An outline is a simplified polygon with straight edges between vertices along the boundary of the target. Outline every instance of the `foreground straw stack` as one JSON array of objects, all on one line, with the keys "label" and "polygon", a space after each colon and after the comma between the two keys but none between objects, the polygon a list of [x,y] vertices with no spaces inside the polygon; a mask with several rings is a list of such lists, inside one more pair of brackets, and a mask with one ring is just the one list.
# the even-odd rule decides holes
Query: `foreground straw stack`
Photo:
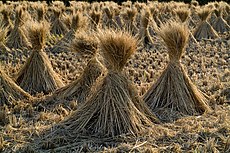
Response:
[{"label": "foreground straw stack", "polygon": [[63,86],[62,82],[54,71],[48,57],[44,51],[43,50],[45,45],[47,33],[49,29],[48,28],[49,26],[44,23],[36,23],[32,22],[30,25],[32,26],[29,29],[30,36],[29,36],[31,44],[33,45],[33,49],[32,53],[28,59],[27,60],[25,64],[19,72],[16,78],[16,81],[18,85],[31,94],[41,93],[42,92],[46,94],[50,93],[58,88]]},{"label": "foreground straw stack", "polygon": [[[156,122],[156,119],[144,104],[138,97],[133,87],[124,75],[122,71],[127,61],[136,50],[136,45],[137,41],[127,33],[106,31],[100,34],[99,38],[100,42],[100,46],[108,71],[106,75],[98,84],[95,88],[95,91],[86,102],[81,105],[70,117],[52,129],[52,130],[44,139],[53,143],[57,146],[66,145],[66,147],[75,148],[80,141],[92,141],[96,139],[95,143],[98,143],[112,140],[117,141],[115,136],[127,135],[136,136],[143,135],[148,128],[153,126],[151,119]],[[60,141],[54,141],[59,138],[63,139]]]},{"label": "foreground straw stack", "polygon": [[186,44],[187,44],[189,33],[188,29],[185,25],[179,24],[175,22],[170,22],[161,27],[160,31],[158,32],[160,36],[163,40],[168,49],[169,59],[169,64],[155,84],[150,88],[144,96],[144,100],[149,106],[157,115],[162,121],[171,121],[181,117],[185,115],[198,115],[210,110],[208,105],[208,101],[205,97],[202,92],[198,90],[196,86],[191,82],[183,68],[181,62],[180,62],[182,54],[184,53]]}]

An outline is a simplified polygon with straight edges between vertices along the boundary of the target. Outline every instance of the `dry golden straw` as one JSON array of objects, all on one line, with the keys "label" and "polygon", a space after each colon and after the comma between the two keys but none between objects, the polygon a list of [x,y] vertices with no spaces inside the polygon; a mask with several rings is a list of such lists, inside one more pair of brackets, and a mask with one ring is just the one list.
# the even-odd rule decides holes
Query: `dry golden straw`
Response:
[{"label": "dry golden straw", "polygon": [[50,93],[58,88],[63,86],[62,82],[54,71],[48,57],[44,51],[43,50],[44,48],[49,27],[47,24],[43,23],[36,23],[32,22],[30,25],[32,26],[29,29],[29,38],[32,45],[33,49],[32,53],[24,65],[18,73],[16,80],[17,84],[18,84],[26,91],[32,94],[40,93],[42,92],[46,94]]},{"label": "dry golden straw", "polygon": [[220,33],[222,34],[226,32],[230,32],[230,27],[227,22],[223,19],[223,8],[217,8],[219,9],[215,9],[214,11],[217,17],[217,18],[214,19],[212,26],[214,29],[215,30]]},{"label": "dry golden straw", "polygon": [[13,28],[13,25],[10,18],[11,12],[12,11],[11,7],[4,5],[3,5],[1,9],[1,12],[3,16],[1,23],[1,27],[2,26],[5,28],[9,28],[10,32]]},{"label": "dry golden straw", "polygon": [[87,21],[86,17],[83,16],[81,12],[77,12],[77,13],[73,15],[72,20],[71,28],[64,36],[60,41],[58,41],[55,45],[50,51],[53,53],[68,52],[69,50],[69,46],[68,46],[78,33],[80,31],[87,27]]},{"label": "dry golden straw", "polygon": [[123,15],[126,21],[124,22],[125,24],[125,30],[126,30],[133,34],[134,35],[138,33],[138,29],[135,24],[136,17],[137,11],[137,9],[135,8],[127,8],[126,11],[127,12]]},{"label": "dry golden straw", "polygon": [[182,23],[186,22],[188,19],[190,15],[190,10],[187,8],[179,8],[175,10],[175,12]]},{"label": "dry golden straw", "polygon": [[200,24],[197,26],[194,32],[194,37],[198,40],[203,39],[201,38],[210,39],[208,38],[214,39],[219,37],[217,33],[213,28],[207,21],[208,17],[209,18],[212,11],[210,8],[206,7],[204,8],[200,8],[198,11],[198,15],[201,20]]},{"label": "dry golden straw", "polygon": [[54,17],[54,21],[53,21],[51,26],[51,30],[50,32],[55,35],[64,35],[68,30],[67,26],[66,26],[62,20],[62,13],[63,13],[61,9],[57,8],[55,8],[54,10],[53,8]]},{"label": "dry golden straw", "polygon": [[9,50],[6,45],[6,38],[8,30],[8,28],[6,29],[2,26],[0,26],[0,47],[1,51],[8,51]]},{"label": "dry golden straw", "polygon": [[98,28],[100,23],[101,17],[102,15],[100,11],[97,11],[93,10],[90,15],[91,19],[91,26],[92,30],[97,31]]},{"label": "dry golden straw", "polygon": [[[110,31],[104,31],[98,36],[102,55],[106,61],[106,66],[108,69],[106,76],[98,82],[98,84],[95,88],[95,92],[91,95],[87,101],[81,105],[79,107],[74,113],[65,120],[53,128],[51,132],[44,137],[44,140],[48,140],[55,143],[55,146],[64,146],[62,149],[70,145],[75,144],[75,148],[79,141],[91,141],[98,139],[95,143],[110,141],[118,142],[117,141],[116,137],[123,135],[129,135],[134,136],[143,135],[148,128],[153,126],[152,120],[156,121],[155,116],[151,114],[145,104],[140,100],[133,87],[127,79],[122,71],[127,61],[136,50],[136,45],[137,41],[127,33]],[[55,141],[60,137],[61,141]]]},{"label": "dry golden straw", "polygon": [[150,16],[150,11],[147,9],[142,16],[141,20],[141,24],[140,33],[139,31],[140,38],[143,42],[144,47],[145,46],[149,44],[153,44],[153,41],[149,32],[149,28],[148,24],[149,26]]},{"label": "dry golden straw", "polygon": [[72,43],[71,42],[70,48],[73,52],[77,52],[80,57],[84,56],[88,56],[90,59],[88,63],[80,77],[75,81],[74,81],[68,85],[56,90],[50,98],[49,96],[46,100],[49,104],[51,100],[52,102],[57,101],[56,104],[59,101],[63,102],[63,100],[67,100],[69,101],[76,100],[78,104],[79,103],[83,103],[89,95],[91,92],[91,88],[94,84],[99,76],[101,75],[103,71],[103,67],[96,57],[95,58],[98,48],[98,43],[95,38],[91,35],[84,32],[78,34],[78,35]]},{"label": "dry golden straw", "polygon": [[188,40],[189,35],[189,31],[186,25],[179,23],[175,21],[170,21],[161,27],[158,33],[163,40],[168,50],[169,58],[169,64],[163,72],[160,77],[147,92],[144,96],[143,99],[162,121],[171,121],[179,118],[185,115],[198,115],[210,110],[206,97],[191,81],[184,70],[182,65],[180,61],[181,57],[185,50]]},{"label": "dry golden straw", "polygon": [[15,21],[14,26],[12,30],[7,38],[7,42],[6,43],[7,47],[12,48],[19,49],[17,48],[22,49],[24,47],[31,47],[31,44],[29,42],[23,26],[25,22],[26,16],[26,14],[23,8],[19,6],[18,6],[15,11]]},{"label": "dry golden straw", "polygon": [[14,105],[12,104],[18,100],[26,99],[30,99],[32,97],[29,94],[22,89],[8,76],[3,71],[1,65],[0,68],[0,105],[5,105],[3,104],[10,105]]}]

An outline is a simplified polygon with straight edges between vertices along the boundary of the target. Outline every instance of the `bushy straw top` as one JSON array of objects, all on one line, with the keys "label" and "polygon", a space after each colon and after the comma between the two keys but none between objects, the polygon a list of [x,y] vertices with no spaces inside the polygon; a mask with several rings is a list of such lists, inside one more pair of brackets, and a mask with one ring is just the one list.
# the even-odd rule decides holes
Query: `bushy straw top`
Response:
[{"label": "bushy straw top", "polygon": [[190,10],[186,8],[179,8],[175,10],[175,12],[181,21],[181,22],[185,22],[188,18],[190,15]]},{"label": "bushy straw top", "polygon": [[169,57],[171,61],[176,61],[180,60],[181,57],[186,45],[188,41],[189,35],[189,30],[187,26],[183,24],[179,23],[175,21],[170,21],[163,25],[162,25],[158,32],[159,35],[163,40],[168,49]]},{"label": "bushy straw top", "polygon": [[213,10],[207,7],[205,7],[203,8],[198,9],[197,13],[199,17],[202,21],[204,21],[208,19],[208,16],[209,18],[212,11]]},{"label": "bushy straw top", "polygon": [[72,42],[70,45],[70,49],[71,51],[79,53],[81,55],[92,56],[96,54],[98,47],[98,42],[96,38],[91,34],[86,33],[84,32],[80,32],[82,33],[78,33],[76,37]]},{"label": "bushy straw top", "polygon": [[137,46],[137,42],[136,38],[135,38],[128,33],[126,32],[116,31],[107,30],[100,32],[100,33],[98,37],[101,51],[102,51],[102,56],[103,54],[106,64],[106,65],[109,70],[122,71],[122,70],[125,65],[127,61],[130,57],[136,50]]},{"label": "bushy straw top", "polygon": [[35,50],[39,50],[43,49],[44,45],[45,47],[46,39],[48,34],[49,28],[49,24],[45,22],[38,23],[33,21],[31,21],[30,26],[28,30],[29,36],[29,40],[32,45],[33,49]]}]

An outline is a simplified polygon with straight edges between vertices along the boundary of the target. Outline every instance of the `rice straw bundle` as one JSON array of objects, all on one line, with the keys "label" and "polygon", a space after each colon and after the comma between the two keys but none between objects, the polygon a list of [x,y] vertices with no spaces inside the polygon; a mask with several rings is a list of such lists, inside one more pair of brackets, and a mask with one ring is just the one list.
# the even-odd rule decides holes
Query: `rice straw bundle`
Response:
[{"label": "rice straw bundle", "polygon": [[43,50],[44,47],[46,42],[46,37],[50,26],[44,23],[36,23],[32,22],[30,25],[29,31],[30,35],[29,38],[32,45],[33,49],[32,53],[22,68],[19,72],[16,78],[16,80],[17,84],[21,86],[23,89],[31,94],[42,93],[47,94],[57,89],[58,88],[63,86],[62,82],[54,71],[48,57],[44,51]]},{"label": "rice straw bundle", "polygon": [[11,7],[4,5],[3,6],[1,9],[1,12],[3,16],[2,23],[1,21],[1,26],[4,28],[8,28],[10,32],[13,28],[13,25],[10,18],[11,12],[12,11]]},{"label": "rice straw bundle", "polygon": [[63,18],[63,23],[66,25],[67,29],[70,29],[72,24],[72,15],[64,13]]},{"label": "rice straw bundle", "polygon": [[134,6],[131,10],[131,8],[127,8],[126,11],[126,30],[130,32],[134,35],[137,34],[138,30],[138,29],[135,24],[136,14],[137,14],[137,10]]},{"label": "rice straw bundle", "polygon": [[230,31],[230,27],[227,22],[223,19],[223,12],[222,8],[217,8],[219,9],[215,9],[214,12],[216,14],[217,18],[214,19],[212,26],[216,31],[222,34],[226,32],[229,32]]},{"label": "rice straw bundle", "polygon": [[[113,140],[117,141],[116,136],[126,135],[136,136],[144,134],[146,129],[154,125],[148,117],[154,118],[151,113],[146,114],[147,107],[144,104],[138,97],[130,83],[125,76],[122,71],[128,59],[136,50],[136,45],[137,41],[133,37],[126,33],[120,32],[105,31],[100,34],[99,38],[101,51],[106,62],[106,67],[108,68],[108,72],[106,75],[98,84],[95,91],[86,102],[81,105],[73,114],[53,128],[51,132],[44,137],[44,139],[53,142],[58,146],[72,144],[76,143],[80,141],[89,140],[100,139],[100,142],[94,141],[97,143],[109,141]],[[65,144],[61,144],[57,141],[57,138],[61,138]]]},{"label": "rice straw bundle", "polygon": [[102,15],[100,11],[96,11],[94,10],[90,13],[91,21],[91,27],[93,31],[97,31],[98,28],[100,23],[101,17]]},{"label": "rice straw bundle", "polygon": [[68,29],[64,23],[61,18],[63,11],[61,9],[57,8],[55,8],[54,10],[53,8],[54,17],[54,21],[52,22],[51,29],[51,33],[55,35],[64,35],[68,30]]},{"label": "rice straw bundle", "polygon": [[59,101],[63,102],[63,100],[65,100],[69,101],[76,100],[78,104],[79,103],[83,103],[89,95],[91,90],[91,88],[94,84],[99,76],[101,75],[103,71],[103,67],[101,63],[99,62],[95,56],[97,52],[98,48],[98,43],[93,36],[90,35],[86,33],[80,33],[71,44],[70,46],[71,50],[78,53],[78,55],[85,56],[89,56],[90,60],[84,70],[80,77],[75,81],[74,81],[68,85],[56,90],[50,98],[49,96],[46,101],[50,102],[51,101]]},{"label": "rice straw bundle", "polygon": [[198,11],[198,15],[201,20],[201,22],[197,27],[194,32],[194,37],[198,40],[203,39],[201,38],[210,39],[208,38],[214,39],[219,37],[215,30],[213,28],[207,21],[208,17],[209,18],[212,11],[210,8],[206,7],[207,8],[202,8],[199,10]]},{"label": "rice straw bundle", "polygon": [[144,46],[148,45],[149,44],[153,44],[153,41],[149,32],[149,26],[148,26],[150,19],[150,14],[149,10],[146,10],[141,19],[141,24],[140,33],[139,31],[140,38],[143,42]]},{"label": "rice straw bundle", "polygon": [[124,27],[121,27],[125,24],[124,23],[121,18],[120,13],[121,9],[122,8],[118,7],[114,9],[115,16],[114,17],[114,21],[116,25],[117,29],[121,29]]},{"label": "rice straw bundle", "polygon": [[186,8],[179,8],[175,10],[175,12],[182,23],[185,23],[188,19],[190,15],[190,10]]},{"label": "rice straw bundle", "polygon": [[157,6],[152,6],[154,7],[150,7],[150,11],[154,22],[155,22],[158,27],[162,24],[161,20],[159,18],[159,10],[155,7]]},{"label": "rice straw bundle", "polygon": [[39,23],[44,21],[45,19],[45,15],[47,10],[46,9],[44,5],[41,4],[37,6],[37,20]]},{"label": "rice straw bundle", "polygon": [[58,41],[55,45],[50,51],[53,53],[68,52],[69,50],[69,46],[68,46],[75,37],[77,33],[77,31],[78,31],[82,30],[87,27],[87,21],[86,17],[83,16],[81,12],[77,12],[77,13],[73,15],[72,20],[71,28],[64,36],[60,41]]},{"label": "rice straw bundle", "polygon": [[23,8],[19,6],[19,7],[16,8],[15,13],[15,20],[14,27],[10,33],[7,39],[7,43],[6,41],[7,47],[11,48],[20,49],[24,47],[28,47],[27,48],[31,47],[31,45],[28,40],[25,30],[23,26],[25,22],[26,18],[26,16],[25,12]]},{"label": "rice straw bundle", "polygon": [[106,7],[106,9],[105,7],[103,11],[105,12],[107,19],[105,20],[105,24],[107,28],[112,28],[116,27],[116,25],[113,19],[115,14],[114,13],[113,8],[112,7],[108,8],[110,7]]},{"label": "rice straw bundle", "polygon": [[144,100],[149,106],[157,115],[162,121],[171,121],[179,118],[185,115],[198,115],[210,110],[206,96],[200,91],[197,88],[191,81],[187,75],[180,61],[181,57],[185,50],[185,47],[188,41],[189,31],[186,25],[179,23],[171,21],[162,26],[158,33],[161,38],[162,38],[164,42],[167,47],[169,56],[169,61],[168,65],[161,75],[157,81],[147,92],[143,97]]},{"label": "rice straw bundle", "polygon": [[15,101],[23,99],[29,99],[32,97],[22,89],[9,77],[3,71],[1,65],[0,67],[0,105],[4,105],[4,104],[8,105],[12,105]]}]

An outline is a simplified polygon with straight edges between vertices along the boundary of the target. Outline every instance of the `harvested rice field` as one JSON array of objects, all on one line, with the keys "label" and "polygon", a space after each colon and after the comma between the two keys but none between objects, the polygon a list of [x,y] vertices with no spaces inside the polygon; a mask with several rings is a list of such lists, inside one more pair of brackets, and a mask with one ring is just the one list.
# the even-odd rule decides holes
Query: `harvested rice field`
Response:
[{"label": "harvested rice field", "polygon": [[211,2],[205,5],[201,5],[195,0],[188,4],[181,2],[162,2],[150,1],[146,3],[126,1],[120,5],[114,2],[89,2],[70,1],[68,6],[59,0],[48,4],[44,2],[29,2],[25,1],[0,3],[0,147],[0,152],[7,153],[40,153],[101,152],[194,153],[225,153],[230,152],[230,5],[225,2]]}]

